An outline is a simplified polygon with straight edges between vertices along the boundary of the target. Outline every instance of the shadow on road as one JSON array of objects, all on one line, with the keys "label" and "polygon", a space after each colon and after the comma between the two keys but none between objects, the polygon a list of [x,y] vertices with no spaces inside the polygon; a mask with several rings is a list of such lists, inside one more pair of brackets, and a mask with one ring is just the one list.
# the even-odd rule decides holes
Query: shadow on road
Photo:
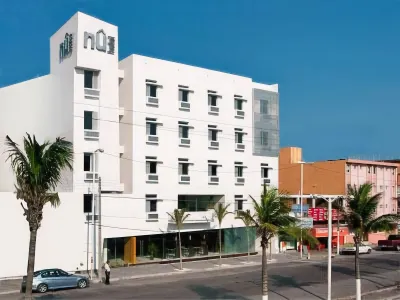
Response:
[{"label": "shadow on road", "polygon": [[239,295],[238,295],[234,292],[233,291],[222,288],[213,288],[208,286],[200,285],[191,285],[187,287],[187,288],[198,294],[201,297],[198,299],[226,299],[247,300],[252,300]]},{"label": "shadow on road", "polygon": [[308,282],[300,283],[292,277],[288,277],[279,275],[271,275],[270,278],[275,286],[278,287],[290,287],[297,288],[319,299],[324,300],[324,298],[317,295],[311,292],[304,288],[305,287],[315,285],[321,283],[319,282]]}]

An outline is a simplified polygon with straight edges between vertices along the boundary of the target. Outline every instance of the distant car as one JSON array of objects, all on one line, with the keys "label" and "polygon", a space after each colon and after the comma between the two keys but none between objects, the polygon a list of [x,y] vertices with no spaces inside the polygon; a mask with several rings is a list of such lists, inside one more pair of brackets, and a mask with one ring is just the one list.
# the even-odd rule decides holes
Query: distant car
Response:
[{"label": "distant car", "polygon": [[388,239],[386,240],[379,240],[378,243],[378,248],[381,250],[395,250],[400,251],[400,234],[396,234],[398,235],[389,235]]},{"label": "distant car", "polygon": [[[34,273],[33,283],[32,290],[41,293],[45,293],[49,290],[52,290],[68,288],[85,288],[89,286],[89,278],[86,276],[75,274],[71,274],[64,271],[60,269],[44,269],[46,270],[41,270]],[[25,292],[26,288],[26,282],[27,276],[24,276],[21,286],[21,293]]]},{"label": "distant car", "polygon": [[[356,246],[354,245],[351,247],[347,247],[340,249],[340,253],[344,255],[345,254],[355,254],[356,252]],[[359,253],[362,254],[369,254],[372,252],[372,248],[369,246],[364,244],[360,244],[359,247]]]}]

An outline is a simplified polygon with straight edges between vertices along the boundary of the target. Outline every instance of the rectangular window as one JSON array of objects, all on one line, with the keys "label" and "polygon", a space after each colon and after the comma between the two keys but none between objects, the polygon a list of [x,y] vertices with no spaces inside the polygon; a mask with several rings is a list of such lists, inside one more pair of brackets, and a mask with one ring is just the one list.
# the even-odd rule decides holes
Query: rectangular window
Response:
[{"label": "rectangular window", "polygon": [[146,134],[149,135],[156,136],[157,134],[157,123],[153,122],[146,122]]},{"label": "rectangular window", "polygon": [[371,167],[369,165],[367,168],[367,172],[370,173],[371,173]]},{"label": "rectangular window", "polygon": [[244,200],[235,200],[236,204],[236,210],[241,211],[243,210],[243,204]]},{"label": "rectangular window", "polygon": [[237,143],[242,144],[243,142],[243,135],[245,135],[241,132],[235,132],[235,143]]},{"label": "rectangular window", "polygon": [[179,128],[179,137],[182,138],[189,138],[189,128],[188,126],[180,125]]},{"label": "rectangular window", "polygon": [[179,163],[179,175],[189,175],[189,163]]},{"label": "rectangular window", "polygon": [[95,88],[94,85],[94,71],[84,70],[84,88],[88,88],[92,89]]},{"label": "rectangular window", "polygon": [[157,96],[157,87],[158,89],[157,85],[147,84],[146,85],[146,96],[156,98]]},{"label": "rectangular window", "polygon": [[218,166],[216,165],[209,165],[208,168],[208,175],[211,176],[217,176],[217,172]]},{"label": "rectangular window", "polygon": [[217,141],[218,139],[218,132],[217,130],[209,129],[209,140],[212,141]]},{"label": "rectangular window", "polygon": [[146,212],[157,212],[157,201],[156,199],[148,200],[146,198]]},{"label": "rectangular window", "polygon": [[260,100],[260,113],[263,114],[268,114],[268,101],[266,100]]},{"label": "rectangular window", "polygon": [[269,169],[265,167],[261,167],[261,178],[266,179],[268,179],[268,175],[270,175],[268,173]]},{"label": "rectangular window", "polygon": [[264,131],[261,131],[260,134],[260,141],[261,145],[265,146],[268,145],[268,132]]},{"label": "rectangular window", "polygon": [[92,130],[93,128],[93,112],[91,111],[84,111],[84,129]]},{"label": "rectangular window", "polygon": [[84,213],[91,213],[92,211],[92,201],[93,195],[91,194],[84,194],[83,197],[83,209]]},{"label": "rectangular window", "polygon": [[187,90],[179,90],[179,101],[185,102],[189,102],[189,91]]},{"label": "rectangular window", "polygon": [[85,172],[89,172],[92,171],[92,154],[90,153],[84,153],[84,170]]},{"label": "rectangular window", "polygon": [[243,166],[235,166],[235,177],[243,177]]},{"label": "rectangular window", "polygon": [[157,174],[157,162],[155,161],[146,161],[146,173],[149,174]]},{"label": "rectangular window", "polygon": [[243,100],[239,99],[235,99],[234,102],[235,108],[234,106],[235,110],[243,110]]},{"label": "rectangular window", "polygon": [[217,105],[217,95],[210,95],[209,93],[208,98],[208,104],[209,106],[213,106],[216,107]]}]

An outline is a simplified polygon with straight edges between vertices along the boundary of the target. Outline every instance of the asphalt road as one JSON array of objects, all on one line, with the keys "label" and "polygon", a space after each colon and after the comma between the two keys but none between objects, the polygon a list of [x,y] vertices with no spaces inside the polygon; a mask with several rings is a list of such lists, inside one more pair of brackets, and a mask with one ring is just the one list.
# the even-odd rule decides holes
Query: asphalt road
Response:
[{"label": "asphalt road", "polygon": [[[38,295],[37,299],[94,299],[98,300],[105,299],[190,299],[227,299],[250,300],[260,299],[261,289],[261,266],[256,266],[237,269],[231,269],[192,274],[184,273],[174,276],[137,280],[121,281],[108,286],[98,284],[84,290],[72,290],[49,293],[43,296]],[[269,269],[269,278],[270,294],[269,299],[275,300],[290,299],[303,300],[326,299],[327,276],[326,269],[326,263],[311,263],[307,261],[282,264],[270,264]],[[362,287],[363,293],[394,285],[400,282],[400,253],[385,253],[380,255],[365,255],[361,257]],[[350,256],[333,261],[332,277],[333,281],[332,297],[336,298],[350,296],[355,294],[354,268],[354,256]],[[8,295],[0,298],[2,300],[20,299],[21,295]]]}]

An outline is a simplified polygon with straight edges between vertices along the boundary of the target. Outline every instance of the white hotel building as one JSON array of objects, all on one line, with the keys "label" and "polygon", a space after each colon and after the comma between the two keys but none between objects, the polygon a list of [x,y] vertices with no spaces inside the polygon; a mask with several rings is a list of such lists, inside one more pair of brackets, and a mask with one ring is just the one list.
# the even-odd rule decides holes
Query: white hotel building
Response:
[{"label": "white hotel building", "polygon": [[[185,208],[190,215],[184,225],[182,239],[183,255],[189,258],[217,253],[217,235],[218,223],[211,209],[218,201],[228,205],[231,212],[222,222],[224,254],[248,252],[244,225],[240,219],[235,218],[235,210],[252,208],[250,194],[258,200],[264,181],[274,187],[278,185],[278,155],[279,149],[278,86],[255,83],[249,78],[133,54],[120,62],[118,58],[118,27],[78,12],[50,38],[50,74],[0,89],[0,139],[4,141],[6,134],[19,143],[27,131],[41,140],[62,136],[73,142],[75,155],[73,173],[65,172],[59,188],[62,205],[57,208],[45,207],[44,219],[38,235],[36,269],[56,266],[70,271],[90,269],[90,260],[94,253],[117,264],[140,263],[154,257],[154,261],[174,258],[176,253],[176,227],[167,214],[177,208]],[[19,276],[25,273],[29,238],[28,226],[13,192],[14,178],[1,141],[0,146],[0,223],[2,243],[0,255],[3,259],[0,277]],[[92,193],[97,193],[101,176],[101,251],[95,251],[99,240],[93,241],[93,227],[97,230],[99,226],[89,226],[86,220],[90,216]],[[259,245],[251,241],[252,252]],[[97,196],[95,212],[98,216]]]}]

